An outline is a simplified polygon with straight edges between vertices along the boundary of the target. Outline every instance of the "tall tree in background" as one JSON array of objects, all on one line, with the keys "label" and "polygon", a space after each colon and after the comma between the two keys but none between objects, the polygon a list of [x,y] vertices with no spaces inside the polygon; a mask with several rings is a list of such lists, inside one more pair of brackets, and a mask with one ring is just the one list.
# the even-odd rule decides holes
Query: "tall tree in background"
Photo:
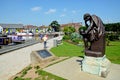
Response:
[{"label": "tall tree in background", "polygon": [[55,32],[59,32],[60,30],[60,24],[56,21],[52,21],[50,25],[48,26],[51,26]]}]

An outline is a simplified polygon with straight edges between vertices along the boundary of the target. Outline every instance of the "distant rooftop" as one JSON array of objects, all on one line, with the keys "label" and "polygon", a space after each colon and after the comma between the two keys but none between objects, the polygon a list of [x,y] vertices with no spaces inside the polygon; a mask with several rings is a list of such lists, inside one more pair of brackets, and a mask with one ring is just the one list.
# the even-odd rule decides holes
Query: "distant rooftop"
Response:
[{"label": "distant rooftop", "polygon": [[23,24],[1,24],[0,22],[0,26],[4,28],[23,28]]}]

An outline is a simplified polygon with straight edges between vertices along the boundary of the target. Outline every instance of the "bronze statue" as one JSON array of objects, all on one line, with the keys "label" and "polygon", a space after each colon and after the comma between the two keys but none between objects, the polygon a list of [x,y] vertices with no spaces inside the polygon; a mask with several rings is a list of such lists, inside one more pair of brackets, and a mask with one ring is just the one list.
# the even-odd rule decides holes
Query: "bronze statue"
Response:
[{"label": "bronze statue", "polygon": [[80,30],[80,33],[83,37],[85,48],[85,54],[86,56],[99,57],[103,57],[105,53],[105,29],[102,21],[99,17],[95,15],[91,15],[88,13],[84,14],[85,27],[86,25],[87,29],[88,30],[82,31],[84,30]]}]

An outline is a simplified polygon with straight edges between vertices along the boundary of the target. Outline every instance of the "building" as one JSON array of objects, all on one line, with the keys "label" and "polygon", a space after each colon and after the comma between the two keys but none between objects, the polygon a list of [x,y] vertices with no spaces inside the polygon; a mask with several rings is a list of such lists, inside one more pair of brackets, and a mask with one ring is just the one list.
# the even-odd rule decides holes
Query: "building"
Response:
[{"label": "building", "polygon": [[24,24],[0,24],[0,25],[3,29],[3,33],[5,34],[6,33],[10,34],[18,32],[22,32],[24,28],[23,25]]},{"label": "building", "polygon": [[26,25],[25,27],[24,25],[24,29],[27,33],[28,32],[36,33],[37,27],[37,26],[30,25]]},{"label": "building", "polygon": [[71,27],[74,27],[76,30],[76,32],[79,32],[79,28],[82,26],[82,22],[78,22],[80,23],[71,23],[65,24],[61,24],[61,30],[65,29],[63,28],[69,26]]},{"label": "building", "polygon": [[47,32],[49,27],[47,26],[43,25],[39,27],[38,26],[39,31],[45,33]]}]

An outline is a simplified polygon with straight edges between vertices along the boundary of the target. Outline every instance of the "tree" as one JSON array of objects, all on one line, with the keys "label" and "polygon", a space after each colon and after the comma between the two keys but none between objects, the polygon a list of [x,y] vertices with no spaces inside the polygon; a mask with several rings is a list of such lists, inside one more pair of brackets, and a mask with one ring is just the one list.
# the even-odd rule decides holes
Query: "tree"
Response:
[{"label": "tree", "polygon": [[50,28],[49,26],[47,31],[50,32],[52,31],[51,26]]},{"label": "tree", "polygon": [[55,32],[59,32],[60,30],[60,24],[56,21],[52,21],[50,25],[48,25],[52,27],[52,28]]}]

